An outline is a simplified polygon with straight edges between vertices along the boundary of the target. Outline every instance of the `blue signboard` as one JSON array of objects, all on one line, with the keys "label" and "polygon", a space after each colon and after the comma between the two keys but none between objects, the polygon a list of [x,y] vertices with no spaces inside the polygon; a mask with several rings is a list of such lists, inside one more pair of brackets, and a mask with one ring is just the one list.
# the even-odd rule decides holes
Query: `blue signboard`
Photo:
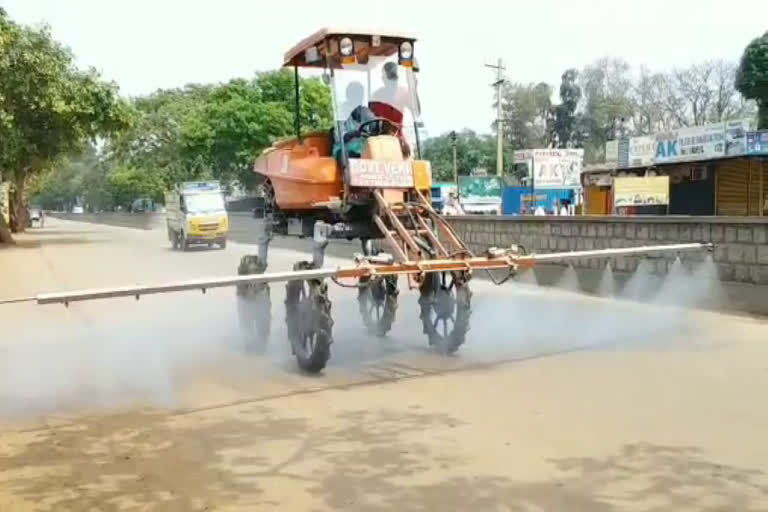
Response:
[{"label": "blue signboard", "polygon": [[503,194],[502,211],[503,215],[516,215],[528,213],[532,213],[536,207],[541,206],[547,213],[551,213],[556,208],[560,205],[563,200],[568,200],[572,205],[574,201],[574,190],[569,188],[563,189],[545,189],[532,191],[530,187],[505,187]]},{"label": "blue signboard", "polygon": [[752,155],[768,155],[768,130],[763,130],[759,131],[747,132],[747,154]]}]

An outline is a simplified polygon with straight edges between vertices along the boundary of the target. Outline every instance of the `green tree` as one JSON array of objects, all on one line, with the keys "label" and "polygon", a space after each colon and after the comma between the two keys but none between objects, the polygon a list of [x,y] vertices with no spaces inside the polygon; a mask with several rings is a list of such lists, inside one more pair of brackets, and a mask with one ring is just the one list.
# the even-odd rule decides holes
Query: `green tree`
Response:
[{"label": "green tree", "polygon": [[529,149],[549,147],[549,142],[547,125],[551,107],[552,86],[542,82],[537,84],[505,83],[502,93],[502,109],[504,121],[504,134],[505,140],[513,149]]},{"label": "green tree", "polygon": [[590,65],[585,67],[579,75],[579,83],[582,93],[582,113],[580,130],[584,139],[585,158],[587,162],[601,161],[604,156],[605,142],[617,138],[626,127],[633,114],[632,81],[629,64],[621,59],[603,58]]},{"label": "green tree", "polygon": [[162,202],[166,186],[163,181],[161,175],[147,170],[128,167],[118,167],[113,169],[109,176],[108,186],[112,200],[116,206],[121,206],[126,208],[135,200],[146,196],[156,202]]},{"label": "green tree", "polygon": [[743,54],[736,74],[735,85],[744,97],[755,100],[758,105],[758,129],[768,129],[768,31],[760,37],[753,39],[746,47]]},{"label": "green tree", "polygon": [[[333,123],[332,102],[328,87],[320,80],[315,78],[305,79],[300,79],[300,116],[302,131],[330,129]],[[260,90],[263,102],[275,102],[281,104],[283,108],[293,115],[295,108],[295,97],[294,72],[287,69],[258,73],[255,80],[255,86]]]},{"label": "green tree", "polygon": [[[182,89],[160,91],[134,101],[139,117],[133,129],[118,140],[111,149],[113,160],[121,165],[144,171],[144,175],[158,175],[166,186],[188,179],[217,179],[226,185],[236,184],[248,188],[253,187],[256,177],[252,171],[253,162],[260,152],[276,140],[294,133],[294,119],[295,101],[293,73],[281,70],[257,74],[253,80],[235,79],[224,84],[189,85]],[[332,122],[330,93],[324,83],[316,79],[300,80],[302,131],[330,128]]]},{"label": "green tree", "polygon": [[226,184],[236,182],[247,187],[253,184],[254,174],[251,168],[256,156],[276,139],[290,134],[293,126],[293,117],[283,101],[265,100],[261,90],[253,83],[238,79],[215,89],[201,109],[187,119],[182,129],[181,140],[183,150],[188,156],[199,160],[203,165],[211,170],[213,176]]},{"label": "green tree", "polygon": [[[469,175],[474,169],[485,168],[492,174],[496,168],[496,136],[480,135],[468,129],[456,133],[457,170],[459,175]],[[425,140],[422,149],[422,155],[424,159],[430,161],[435,181],[453,181],[453,142],[450,132]],[[503,158],[505,173],[510,174],[513,168],[512,150],[506,145]]]},{"label": "green tree", "polygon": [[214,85],[188,85],[183,88],[157,91],[146,96],[134,99],[133,104],[137,113],[136,119],[131,129],[125,132],[115,139],[109,149],[109,157],[113,165],[142,169],[157,175],[168,187],[178,181],[207,177],[212,177],[209,169],[205,168],[198,155],[185,146],[183,135],[190,120],[201,116],[200,112],[214,89]]},{"label": "green tree", "polygon": [[559,148],[576,147],[580,147],[581,141],[578,133],[579,125],[577,111],[581,97],[581,89],[577,82],[578,72],[574,69],[568,69],[563,73],[559,92],[561,103],[552,108],[551,130],[552,134],[551,138],[553,143]]},{"label": "green tree", "polygon": [[28,187],[31,198],[31,202],[45,209],[68,210],[74,205],[81,201],[93,209],[107,209],[111,207],[112,203],[111,193],[108,189],[108,168],[100,159],[95,148],[89,144],[81,154],[62,159],[55,168],[31,177]]},{"label": "green tree", "polygon": [[4,15],[0,14],[0,128],[0,166],[12,180],[12,229],[23,232],[26,223],[25,204],[25,187],[30,177],[52,167],[64,155],[81,150],[88,141],[100,136],[113,134],[127,126],[130,120],[130,109],[118,98],[116,85],[102,81],[94,70],[80,71],[75,67],[71,53],[52,38],[48,28],[34,29],[15,24]]}]

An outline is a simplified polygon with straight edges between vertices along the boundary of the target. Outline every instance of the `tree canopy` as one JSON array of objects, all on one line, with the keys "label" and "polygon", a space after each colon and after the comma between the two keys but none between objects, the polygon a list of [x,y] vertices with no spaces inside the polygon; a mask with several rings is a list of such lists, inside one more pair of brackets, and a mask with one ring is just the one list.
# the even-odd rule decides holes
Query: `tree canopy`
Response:
[{"label": "tree canopy", "polygon": [[[473,131],[467,129],[455,134],[457,169],[459,175],[468,175],[473,171],[480,168],[485,168],[490,173],[494,173],[496,168],[496,137],[489,135],[479,135]],[[451,133],[447,133],[429,139],[423,144],[422,157],[431,163],[433,178],[437,181],[453,181],[453,138]],[[512,149],[506,144],[503,157],[505,174],[509,174],[512,167]]]},{"label": "tree canopy", "polygon": [[[162,90],[133,101],[138,114],[134,129],[123,134],[115,143],[112,149],[113,159],[132,168],[158,174],[167,187],[181,180],[208,178],[218,179],[224,184],[250,188],[254,177],[251,167],[256,156],[276,140],[294,133],[294,76],[286,70],[258,73],[252,80],[235,79],[223,84],[192,85],[176,90]],[[300,80],[302,131],[330,128],[332,120],[330,94],[324,84],[316,79]]]},{"label": "tree canopy", "polygon": [[82,71],[75,66],[71,52],[53,39],[48,28],[30,28],[13,23],[4,13],[0,14],[0,172],[13,183],[12,206],[12,227],[17,231],[23,231],[25,223],[25,185],[29,178],[53,166],[65,155],[82,150],[88,141],[117,133],[130,124],[131,110],[127,103],[120,99],[115,85],[102,80],[95,70]]},{"label": "tree canopy", "polygon": [[759,112],[759,128],[768,130],[768,30],[760,37],[753,39],[744,50],[736,75],[735,83],[736,87],[746,98],[755,100],[758,104]]}]

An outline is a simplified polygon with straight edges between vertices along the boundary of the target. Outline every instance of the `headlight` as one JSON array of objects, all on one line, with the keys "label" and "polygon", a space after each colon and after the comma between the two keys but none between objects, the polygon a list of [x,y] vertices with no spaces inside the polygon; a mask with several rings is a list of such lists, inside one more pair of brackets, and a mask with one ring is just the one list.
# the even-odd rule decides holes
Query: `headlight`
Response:
[{"label": "headlight", "polygon": [[405,60],[411,60],[413,56],[413,46],[410,42],[406,41],[400,44],[400,57]]},{"label": "headlight", "polygon": [[345,37],[340,40],[339,47],[341,55],[345,57],[353,56],[354,48],[353,42],[350,37]]}]

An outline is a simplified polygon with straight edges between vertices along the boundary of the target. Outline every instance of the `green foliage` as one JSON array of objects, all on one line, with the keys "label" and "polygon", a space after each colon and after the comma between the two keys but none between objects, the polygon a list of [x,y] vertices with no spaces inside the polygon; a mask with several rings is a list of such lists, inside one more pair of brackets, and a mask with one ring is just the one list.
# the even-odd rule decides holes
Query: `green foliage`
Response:
[{"label": "green foliage", "polygon": [[127,207],[135,200],[139,198],[147,197],[158,203],[162,203],[164,199],[164,193],[166,187],[162,180],[160,175],[145,170],[127,167],[118,167],[113,169],[109,176],[108,181],[109,192],[115,205]]},{"label": "green foliage", "polygon": [[25,183],[34,175],[52,167],[65,155],[81,151],[89,140],[114,134],[129,125],[131,118],[130,107],[118,97],[116,85],[102,81],[94,70],[80,71],[75,65],[71,53],[52,38],[48,28],[35,29],[14,24],[4,13],[0,13],[0,115],[0,168],[14,178],[14,215],[16,231],[24,229],[23,207]]},{"label": "green foliage", "polygon": [[577,114],[577,108],[582,97],[581,89],[577,83],[578,72],[574,69],[568,69],[563,74],[561,78],[560,95],[561,103],[553,108],[553,115],[551,121],[551,126],[552,138],[558,148],[565,148],[571,146],[580,147],[581,143],[578,130],[579,117]]},{"label": "green foliage", "polygon": [[758,123],[760,129],[768,129],[768,31],[760,37],[753,39],[744,50],[736,75],[735,82],[736,87],[744,97],[758,101],[759,119]]},{"label": "green foliage", "polygon": [[212,176],[224,183],[236,182],[250,186],[253,177],[252,164],[259,151],[268,146],[277,138],[291,133],[293,117],[283,101],[264,101],[260,88],[244,80],[234,80],[213,91],[203,106],[187,119],[181,130],[181,143],[184,153],[212,171]]},{"label": "green foliage", "polygon": [[603,156],[605,142],[616,138],[621,127],[633,114],[632,83],[629,64],[621,59],[603,58],[584,68],[579,77],[583,103],[580,131],[584,140],[585,158],[588,162],[599,161]]},{"label": "green foliage", "polygon": [[[459,175],[468,175],[477,168],[486,168],[489,173],[494,173],[496,168],[496,137],[488,135],[479,135],[468,129],[456,134],[457,169]],[[430,161],[435,181],[453,181],[453,144],[451,134],[447,133],[436,137],[431,138],[424,142],[422,149],[422,157],[426,160]],[[512,168],[512,150],[506,143],[503,158],[505,173],[509,173]]]},{"label": "green foliage", "polygon": [[504,121],[504,138],[511,147],[517,149],[524,149],[548,147],[547,121],[550,116],[552,87],[544,82],[536,84],[521,84],[517,83],[505,84],[502,93],[502,109]]},{"label": "green foliage", "polygon": [[[195,179],[217,179],[226,185],[236,184],[249,188],[253,186],[255,178],[252,168],[253,161],[262,151],[276,140],[294,134],[294,75],[286,70],[258,73],[254,80],[234,79],[225,84],[188,86],[182,89],[159,91],[147,97],[135,99],[134,105],[139,115],[134,128],[115,142],[112,151],[114,161],[135,169],[141,169],[147,175],[157,175],[167,187],[179,181]],[[302,131],[330,128],[332,121],[330,94],[326,86],[317,79],[300,80]]]}]

